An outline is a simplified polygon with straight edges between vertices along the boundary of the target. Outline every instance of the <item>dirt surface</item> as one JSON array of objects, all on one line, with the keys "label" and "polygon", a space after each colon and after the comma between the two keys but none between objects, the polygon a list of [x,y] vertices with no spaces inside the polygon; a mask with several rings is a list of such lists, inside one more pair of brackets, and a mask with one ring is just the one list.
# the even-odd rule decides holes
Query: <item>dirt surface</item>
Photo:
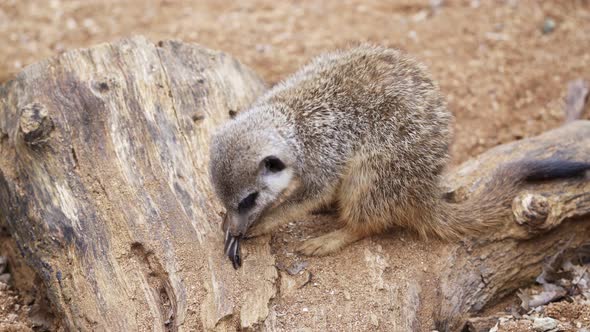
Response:
[{"label": "dirt surface", "polygon": [[37,279],[35,273],[20,258],[16,251],[16,243],[10,236],[4,227],[0,227],[0,331],[14,332],[27,331],[63,331],[59,320],[55,317],[43,290],[38,287],[42,281]]},{"label": "dirt surface", "polygon": [[556,331],[571,332],[585,332],[590,331],[590,301],[583,296],[577,296],[572,298],[568,298],[568,301],[562,301],[548,304],[537,308],[539,312],[531,315],[526,314],[517,318],[509,316],[504,316],[497,324],[497,332],[503,332],[533,331],[540,329],[534,327],[537,325],[541,326],[543,321],[548,326],[555,325]]},{"label": "dirt surface", "polygon": [[32,295],[33,289],[17,288],[13,281],[6,283],[0,280],[0,331],[7,332],[52,331],[62,331],[59,320],[55,318],[49,305],[43,294],[37,293],[42,298]]},{"label": "dirt surface", "polygon": [[[566,263],[559,274],[559,279],[553,278],[552,282],[548,282],[543,277],[538,280],[545,285],[536,284],[519,291],[519,302],[513,296],[508,299],[513,302],[506,307],[505,313],[498,312],[500,318],[494,321],[498,332],[513,332],[533,330],[540,331],[554,330],[572,332],[586,332],[590,330],[590,264],[572,264]],[[552,274],[544,272],[545,276]]]},{"label": "dirt surface", "polygon": [[[590,331],[590,304],[587,300],[583,303],[571,303],[563,300],[562,302],[552,303],[543,308],[544,310],[543,318],[547,319],[557,325],[557,331],[570,332],[583,332]],[[510,332],[531,331],[535,330],[535,317],[528,316],[519,319],[507,321],[502,324],[498,324],[498,332]],[[538,323],[540,318],[536,318]]]},{"label": "dirt surface", "polygon": [[21,298],[19,296],[11,287],[4,283],[0,282],[0,331],[32,331],[31,326],[29,323],[26,311]]},{"label": "dirt surface", "polygon": [[[203,1],[63,1],[1,0],[0,5],[0,39],[5,41],[0,53],[0,82],[8,80],[26,65],[72,48],[86,47],[135,34],[142,34],[154,39],[178,39],[226,51],[256,71],[269,82],[274,83],[320,52],[365,41],[401,48],[411,53],[428,65],[443,91],[456,118],[456,136],[452,151],[454,165],[499,144],[534,135],[559,125],[564,119],[564,99],[568,82],[580,78],[590,79],[590,35],[590,1],[414,1],[406,0],[386,1],[292,1],[246,0],[237,2]],[[359,246],[381,249],[382,253],[367,250],[364,262],[350,262],[354,257],[345,251],[332,264],[368,264],[378,274],[350,272],[350,276],[334,275],[326,263],[321,271],[309,260],[310,270],[294,276],[296,282],[306,282],[306,287],[315,287],[314,298],[300,299],[293,295],[282,294],[292,310],[300,310],[301,314],[293,319],[289,328],[311,319],[313,314],[305,310],[315,302],[350,301],[350,322],[342,318],[340,327],[379,325],[367,311],[385,309],[378,304],[396,289],[380,290],[373,302],[355,303],[355,283],[371,277],[377,285],[393,270],[410,280],[428,269],[437,257],[423,257],[424,266],[406,266],[391,248],[398,246],[413,246],[422,248],[419,252],[432,251],[437,244],[422,243],[403,235],[394,240],[378,238],[361,241]],[[286,266],[299,262],[299,258],[289,254],[301,239],[300,230],[287,227],[284,233],[273,240],[273,249],[278,256],[277,261]],[[16,314],[24,329],[31,326],[16,308],[19,297],[10,290],[0,291],[0,323]],[[562,305],[567,308],[555,314],[564,317],[587,314],[587,306]],[[401,263],[396,267],[384,266],[381,254]],[[277,307],[273,312],[279,316],[284,308]],[[280,291],[287,292],[290,286],[284,285]],[[336,328],[327,322],[325,328]],[[590,118],[587,109],[583,117]],[[334,313],[336,322],[340,313]]]}]

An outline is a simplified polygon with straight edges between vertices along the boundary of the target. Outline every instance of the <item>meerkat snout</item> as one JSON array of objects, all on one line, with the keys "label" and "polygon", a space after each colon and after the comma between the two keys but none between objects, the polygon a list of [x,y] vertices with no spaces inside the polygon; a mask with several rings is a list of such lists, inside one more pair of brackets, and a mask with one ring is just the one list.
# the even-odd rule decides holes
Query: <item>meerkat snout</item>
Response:
[{"label": "meerkat snout", "polygon": [[[247,171],[240,182],[244,184],[243,194],[238,194],[237,199],[230,199],[222,201],[226,208],[227,212],[223,227],[230,235],[237,236],[241,236],[245,234],[250,225],[256,221],[268,206],[273,203],[280,194],[289,184],[292,178],[293,173],[292,169],[288,169],[280,158],[271,155],[266,157],[261,161],[253,181],[247,181]],[[224,177],[223,180],[230,180]]]}]

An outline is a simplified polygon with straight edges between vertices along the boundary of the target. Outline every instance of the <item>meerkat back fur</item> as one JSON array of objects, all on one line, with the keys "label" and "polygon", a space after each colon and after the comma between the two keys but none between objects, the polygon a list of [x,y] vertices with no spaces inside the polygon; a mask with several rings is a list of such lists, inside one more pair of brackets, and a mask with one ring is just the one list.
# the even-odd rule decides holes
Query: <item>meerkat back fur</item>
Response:
[{"label": "meerkat back fur", "polygon": [[[335,205],[340,229],[303,242],[300,251],[308,255],[326,255],[364,237],[383,232],[395,225],[410,228],[425,237],[432,235],[445,239],[455,239],[484,232],[503,220],[517,184],[535,171],[544,172],[559,166],[555,163],[531,163],[527,165],[512,165],[501,170],[502,174],[486,193],[463,204],[452,204],[443,200],[440,177],[448,161],[452,118],[438,87],[422,65],[398,50],[368,45],[364,45],[351,49],[321,55],[260,97],[248,110],[241,113],[220,128],[213,137],[210,149],[210,173],[214,190],[227,209],[224,227],[226,234],[235,237],[262,235],[285,222],[303,220],[315,209],[328,204]],[[588,166],[580,164],[577,171]]]}]

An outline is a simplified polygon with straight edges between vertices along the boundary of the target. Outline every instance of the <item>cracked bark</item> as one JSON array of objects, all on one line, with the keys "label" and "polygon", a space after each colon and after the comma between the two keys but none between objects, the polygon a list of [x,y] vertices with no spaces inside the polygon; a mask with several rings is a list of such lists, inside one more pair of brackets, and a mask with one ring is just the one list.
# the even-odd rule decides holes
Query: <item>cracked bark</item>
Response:
[{"label": "cracked bark", "polygon": [[[210,129],[229,118],[229,110],[241,110],[263,91],[264,85],[256,75],[225,54],[168,40],[156,46],[141,36],[88,49],[73,51],[28,67],[13,81],[0,87],[0,130],[2,134],[0,170],[0,217],[8,226],[26,260],[44,281],[53,305],[70,330],[177,330],[182,327],[211,328],[227,315],[239,317],[242,286],[246,284],[268,286],[269,281],[260,282],[247,275],[234,277],[233,270],[220,253],[219,207],[213,199],[205,176]],[[267,244],[261,244],[259,259],[248,264],[253,269],[267,271],[274,263]],[[248,299],[266,303],[269,292],[253,292]],[[255,324],[261,317],[253,312],[247,324]]]},{"label": "cracked bark", "polygon": [[[294,311],[274,312],[290,295],[306,299],[306,304],[327,328],[344,320],[315,309],[325,304],[310,295],[313,287],[295,287],[301,281],[283,276],[288,291],[278,292],[279,277],[267,236],[244,243],[244,266],[235,272],[222,253],[222,235],[219,229],[221,207],[214,199],[207,179],[208,141],[213,128],[245,108],[265,87],[256,75],[227,55],[192,45],[169,41],[154,45],[141,36],[87,49],[71,51],[26,68],[16,79],[0,87],[0,222],[6,224],[25,259],[43,281],[51,303],[68,328],[75,330],[165,331],[188,330],[283,329],[298,314]],[[394,330],[459,330],[467,317],[531,281],[539,274],[544,258],[558,254],[571,255],[590,238],[590,184],[577,180],[544,183],[526,188],[513,202],[514,216],[492,241],[468,241],[438,246],[439,264],[413,275],[398,276],[390,252],[404,253],[408,246],[394,241],[381,241],[385,248],[376,251],[369,245],[359,244],[349,247],[349,256],[359,256],[366,265],[355,267],[353,276],[366,274],[367,283],[358,283],[356,293],[371,298],[387,297],[388,315],[372,311],[370,324],[359,329],[375,329],[381,321]],[[590,154],[590,122],[577,121],[538,137],[500,146],[462,165],[447,176],[450,197],[459,202],[481,189],[497,165],[524,157],[538,158],[552,155],[588,161]],[[421,258],[433,254],[427,249],[413,248],[425,251],[421,255],[406,255],[405,266],[419,266]],[[355,308],[345,301],[330,303],[331,309],[346,314]],[[330,265],[337,274],[348,275],[351,266]],[[320,266],[333,256],[313,261]],[[347,294],[334,285],[337,294]],[[308,327],[319,326],[311,319]]]}]

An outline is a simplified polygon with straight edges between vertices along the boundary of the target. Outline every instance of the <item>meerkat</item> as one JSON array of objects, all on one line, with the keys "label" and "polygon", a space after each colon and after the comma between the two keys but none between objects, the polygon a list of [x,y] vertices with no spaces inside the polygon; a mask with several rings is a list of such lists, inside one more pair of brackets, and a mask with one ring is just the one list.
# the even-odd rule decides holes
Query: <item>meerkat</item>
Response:
[{"label": "meerkat", "polygon": [[575,176],[590,168],[588,163],[559,160],[524,161],[500,169],[495,182],[481,195],[458,205],[444,200],[440,182],[442,173],[449,159],[452,118],[438,87],[422,64],[398,50],[369,45],[363,45],[347,50],[331,52],[321,55],[261,96],[251,107],[220,127],[213,136],[210,147],[210,177],[215,193],[226,208],[224,224],[226,254],[232,259],[235,267],[240,265],[239,242],[241,238],[262,235],[287,222],[303,220],[314,210],[327,205],[335,205],[340,229],[305,241],[298,250],[307,255],[326,255],[362,238],[386,231],[394,226],[410,228],[423,237],[434,236],[448,241],[484,233],[504,220],[519,183],[528,179]]}]

